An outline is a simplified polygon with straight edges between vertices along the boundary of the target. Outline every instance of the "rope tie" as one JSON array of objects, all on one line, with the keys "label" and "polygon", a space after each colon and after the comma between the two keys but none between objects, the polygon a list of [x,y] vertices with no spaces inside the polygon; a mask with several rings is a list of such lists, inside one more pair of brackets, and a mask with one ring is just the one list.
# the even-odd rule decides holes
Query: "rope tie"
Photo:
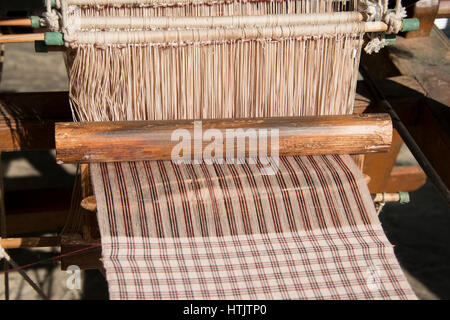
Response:
[{"label": "rope tie", "polygon": [[406,10],[401,4],[401,0],[396,0],[396,5],[393,11],[388,10],[388,0],[361,0],[360,5],[362,11],[367,17],[367,21],[382,21],[386,23],[388,27],[386,32],[380,32],[369,34],[367,35],[371,40],[367,44],[364,49],[366,53],[370,54],[374,52],[377,53],[388,44],[386,43],[384,38],[385,34],[396,34],[400,32],[402,27],[402,19],[406,17]]},{"label": "rope tie", "polygon": [[401,1],[398,0],[394,11],[391,11],[384,14],[383,21],[388,25],[388,29],[385,34],[396,34],[400,32],[402,27],[402,19],[406,17],[406,12],[405,8],[401,6]]},{"label": "rope tie", "polygon": [[45,25],[52,31],[59,31],[60,29],[60,17],[57,11],[53,9],[49,10],[51,11],[47,11],[43,13],[44,20]]}]

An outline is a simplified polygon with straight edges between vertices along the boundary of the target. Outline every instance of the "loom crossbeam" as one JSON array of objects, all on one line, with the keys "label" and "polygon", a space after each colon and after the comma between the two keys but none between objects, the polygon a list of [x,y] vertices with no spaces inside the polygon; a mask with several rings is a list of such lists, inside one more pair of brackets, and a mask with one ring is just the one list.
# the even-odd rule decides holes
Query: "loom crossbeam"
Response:
[{"label": "loom crossbeam", "polygon": [[54,148],[54,123],[57,121],[71,121],[72,117],[67,92],[41,92],[37,93],[4,93],[0,94],[0,151],[39,150],[46,150]]},{"label": "loom crossbeam", "polygon": [[[352,154],[378,152],[384,152],[389,149],[392,133],[390,118],[382,114],[368,114],[364,115],[306,117],[278,118],[232,119],[202,120],[202,130],[214,129],[219,130],[223,138],[223,155],[228,157],[226,148],[228,144],[226,130],[244,129],[233,137],[235,142],[246,138],[246,129],[265,130],[279,130],[279,148],[276,153],[282,156],[329,154]],[[109,122],[57,123],[55,131],[57,158],[58,162],[104,162],[127,161],[172,160],[172,151],[179,141],[173,141],[171,135],[176,129],[188,130],[190,136],[195,137],[194,128],[194,121],[186,120],[178,121],[145,121]],[[242,146],[235,144],[236,153],[247,156],[261,154],[256,141]],[[203,157],[203,147],[199,154],[194,152],[194,145],[198,143],[204,147],[212,142],[204,142],[202,135],[198,141],[193,140],[192,151],[188,153],[194,158]],[[267,156],[274,155],[276,151],[270,150]]]}]

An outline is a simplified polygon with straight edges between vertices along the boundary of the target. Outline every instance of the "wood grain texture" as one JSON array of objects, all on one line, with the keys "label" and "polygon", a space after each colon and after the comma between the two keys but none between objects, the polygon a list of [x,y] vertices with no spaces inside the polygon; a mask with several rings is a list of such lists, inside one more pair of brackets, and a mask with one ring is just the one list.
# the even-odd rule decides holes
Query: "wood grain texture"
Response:
[{"label": "wood grain texture", "polygon": [[36,150],[54,149],[54,143],[52,135],[50,134],[54,129],[54,123],[43,121],[39,123],[32,121],[24,120],[16,122],[10,122],[10,123],[0,120],[0,150],[3,151]]},{"label": "wood grain texture", "polygon": [[422,92],[404,81],[398,83],[404,88],[398,87],[395,92],[407,92],[408,96],[415,94],[419,98],[415,105],[401,104],[397,102],[391,102],[397,113],[420,148],[449,189],[450,187],[450,168],[449,164],[450,154],[450,89],[450,41],[441,30],[433,27],[429,37],[406,39],[399,37],[396,46],[388,49],[393,63],[404,76],[414,77],[421,88]]},{"label": "wood grain texture", "polygon": [[414,6],[407,8],[409,15],[420,20],[420,25],[419,30],[406,32],[406,38],[427,37],[432,29],[434,24],[434,21],[437,15],[439,7],[439,0],[420,0],[414,4]]},{"label": "wood grain texture", "polygon": [[369,156],[365,157],[364,165],[363,169],[363,173],[371,177],[371,179],[368,185],[370,193],[374,193],[385,192],[385,188],[390,175],[391,171],[395,164],[395,162],[403,142],[396,130],[394,130],[392,142],[391,147],[387,153],[373,154]]},{"label": "wood grain texture", "polygon": [[43,33],[30,33],[26,34],[16,34],[0,35],[0,43],[20,43],[25,42],[44,41],[45,39],[45,34]]},{"label": "wood grain texture", "polygon": [[[417,80],[411,76],[403,75],[382,80],[377,83],[386,97],[390,101],[400,118],[433,165],[444,180],[448,180],[449,173],[448,158],[449,151],[448,132],[445,123],[449,123],[449,108],[428,97],[423,85]],[[386,192],[413,191],[421,187],[427,178],[421,169],[414,167],[407,170],[402,167],[394,167],[400,149],[403,142],[395,131],[390,151],[383,154],[366,154],[363,172],[372,177],[369,186],[370,193]],[[392,60],[405,71],[412,72],[413,63],[407,64],[407,59],[403,57],[401,62],[405,64],[400,65],[398,60]],[[383,109],[372,103],[365,112],[382,112]],[[419,79],[423,76],[422,67],[416,67],[416,75]],[[415,45],[418,39],[402,39],[407,43]],[[409,56],[407,51],[398,52],[398,57],[403,56]],[[360,94],[370,99],[370,95],[360,90]],[[437,95],[437,99],[445,99],[445,95]],[[431,118],[431,111],[436,112],[435,116]],[[420,64],[425,63],[425,58]],[[439,89],[435,88],[435,94]],[[429,41],[431,37],[424,40]],[[359,90],[364,87],[359,86]],[[433,49],[430,49],[429,55]]]},{"label": "wood grain texture", "polygon": [[22,19],[4,19],[0,20],[0,25],[1,27],[6,26],[13,26],[30,27],[32,26],[32,22],[30,18],[24,18]]},{"label": "wood grain texture", "polygon": [[59,242],[57,237],[26,237],[22,238],[1,238],[1,246],[5,249],[27,248],[46,247],[55,247],[59,246]]},{"label": "wood grain texture", "polygon": [[[362,114],[360,115],[308,117],[282,118],[271,118],[207,120],[202,121],[203,134],[207,129],[217,129],[223,134],[224,140],[222,145],[225,153],[226,137],[226,129],[269,129],[279,129],[279,156],[330,154],[356,154],[361,153],[384,152],[389,149],[392,137],[392,125],[389,116],[385,114]],[[156,160],[174,160],[171,156],[173,148],[178,144],[180,140],[172,141],[171,136],[175,129],[186,129],[192,138],[191,143],[191,155],[198,157],[199,153],[194,148],[195,143],[201,143],[204,149],[211,141],[203,141],[193,133],[194,121],[140,121],[57,123],[55,129],[57,159],[60,163],[67,162],[106,162]],[[251,154],[258,144],[234,144],[235,151],[239,151],[246,155]],[[268,150],[267,155],[273,155],[272,150]]]},{"label": "wood grain texture", "polygon": [[[403,76],[408,76],[416,79],[429,97],[447,106],[450,106],[450,41],[444,33],[434,26],[429,37],[416,38],[406,39],[401,37],[397,37],[396,46],[389,48],[389,56],[392,62]],[[404,86],[409,86],[406,82]]]},{"label": "wood grain texture", "polygon": [[96,199],[94,195],[84,198],[81,202],[81,207],[88,211],[95,212],[97,209]]},{"label": "wood grain texture", "polygon": [[72,117],[69,104],[67,92],[43,92],[41,93],[8,93],[0,94],[0,151],[37,150],[51,149],[54,148],[54,122],[59,121],[71,121]]},{"label": "wood grain texture", "polygon": [[384,192],[396,192],[403,191],[407,192],[417,190],[425,184],[426,180],[426,175],[423,171],[419,166],[397,166],[392,169],[389,177],[384,189]]}]

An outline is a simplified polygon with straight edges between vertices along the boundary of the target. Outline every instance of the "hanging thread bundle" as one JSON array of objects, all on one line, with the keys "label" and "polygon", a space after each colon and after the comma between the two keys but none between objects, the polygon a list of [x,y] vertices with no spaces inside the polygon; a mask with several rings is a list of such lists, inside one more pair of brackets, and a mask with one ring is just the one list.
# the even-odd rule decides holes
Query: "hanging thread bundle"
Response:
[{"label": "hanging thread bundle", "polygon": [[357,72],[364,28],[357,11],[344,12],[357,6],[351,1],[310,0],[268,1],[140,1],[81,1],[66,1],[66,42],[75,51],[70,73],[70,97],[76,119],[86,121],[187,119],[263,117],[347,114],[352,112]]}]

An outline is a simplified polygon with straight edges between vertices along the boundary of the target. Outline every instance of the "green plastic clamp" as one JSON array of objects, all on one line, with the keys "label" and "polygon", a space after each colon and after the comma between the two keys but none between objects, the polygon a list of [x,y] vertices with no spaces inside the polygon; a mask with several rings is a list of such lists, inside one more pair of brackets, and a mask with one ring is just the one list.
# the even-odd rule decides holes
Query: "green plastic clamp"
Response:
[{"label": "green plastic clamp", "polygon": [[420,22],[419,19],[415,18],[407,18],[402,20],[402,27],[401,31],[403,32],[410,31],[414,31],[418,30],[420,26]]},{"label": "green plastic clamp", "polygon": [[[55,8],[56,6],[56,0],[51,0],[51,1],[50,3],[52,8]],[[46,6],[46,0],[42,0],[44,7]]]},{"label": "green plastic clamp", "polygon": [[390,46],[395,46],[396,42],[396,35],[394,34],[385,34],[384,38],[387,45]]},{"label": "green plastic clamp", "polygon": [[40,53],[46,53],[48,52],[48,48],[45,42],[46,41],[35,41],[34,45],[35,49],[35,52]]},{"label": "green plastic clamp", "polygon": [[40,28],[41,26],[41,22],[40,24],[41,18],[38,16],[31,16],[30,19],[31,20],[31,24],[32,28]]},{"label": "green plastic clamp", "polygon": [[[402,19],[402,25],[401,32],[414,31],[418,30],[420,26],[420,20],[417,18],[404,18],[406,19]],[[392,12],[395,10],[393,9],[388,9],[387,12]]]},{"label": "green plastic clamp", "polygon": [[401,204],[405,204],[410,202],[410,197],[408,192],[399,192],[399,203]]},{"label": "green plastic clamp", "polygon": [[59,32],[46,32],[45,35],[45,44],[48,46],[57,46],[64,45],[63,34]]}]

